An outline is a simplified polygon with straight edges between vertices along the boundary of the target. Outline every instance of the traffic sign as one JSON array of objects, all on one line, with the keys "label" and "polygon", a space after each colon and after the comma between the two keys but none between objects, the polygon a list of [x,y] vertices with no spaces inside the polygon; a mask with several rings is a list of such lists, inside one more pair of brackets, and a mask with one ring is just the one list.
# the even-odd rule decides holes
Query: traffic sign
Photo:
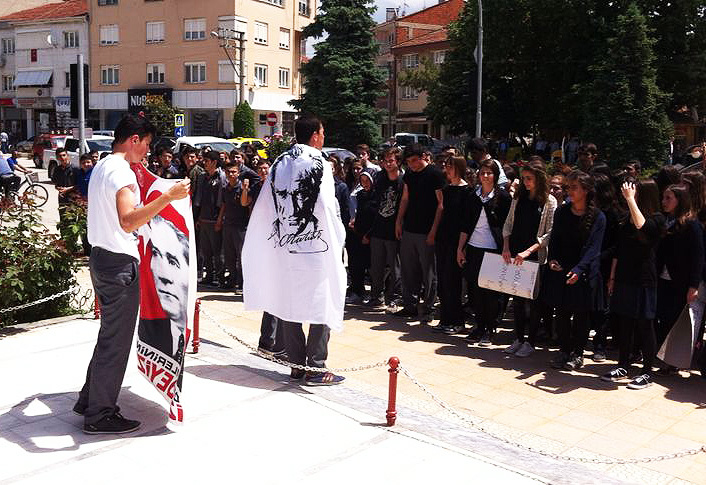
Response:
[{"label": "traffic sign", "polygon": [[184,114],[175,114],[174,117],[174,121],[175,127],[183,127],[185,126],[184,119]]},{"label": "traffic sign", "polygon": [[178,138],[184,136],[184,129],[183,125],[181,126],[179,126],[175,127],[174,132],[174,136]]},{"label": "traffic sign", "polygon": [[268,126],[275,126],[277,123],[277,117],[276,113],[272,112],[267,115],[267,122]]}]

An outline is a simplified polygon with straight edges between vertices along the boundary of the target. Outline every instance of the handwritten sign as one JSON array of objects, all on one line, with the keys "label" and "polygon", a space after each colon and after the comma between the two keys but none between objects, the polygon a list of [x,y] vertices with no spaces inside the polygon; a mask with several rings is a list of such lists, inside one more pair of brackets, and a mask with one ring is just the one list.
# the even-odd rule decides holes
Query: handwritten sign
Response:
[{"label": "handwritten sign", "polygon": [[480,287],[528,299],[536,299],[539,292],[539,263],[531,261],[525,261],[520,265],[510,264],[506,264],[500,254],[486,253],[483,260],[479,274],[478,283]]}]

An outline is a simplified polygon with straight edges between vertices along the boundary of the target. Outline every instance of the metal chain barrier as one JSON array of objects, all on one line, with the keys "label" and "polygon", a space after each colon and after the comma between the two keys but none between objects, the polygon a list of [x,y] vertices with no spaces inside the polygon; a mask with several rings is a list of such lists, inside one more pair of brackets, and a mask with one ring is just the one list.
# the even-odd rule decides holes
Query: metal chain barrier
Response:
[{"label": "metal chain barrier", "polygon": [[[71,302],[75,304],[82,314],[84,314],[90,311],[93,294],[93,289],[88,289],[83,291],[81,287],[77,285],[63,291],[32,302],[26,303],[3,309],[0,309],[0,314],[17,311],[51,301],[67,295],[71,295]],[[88,303],[88,309],[84,310],[84,309]]]},{"label": "metal chain barrier", "polygon": [[387,360],[375,363],[346,368],[323,368],[294,364],[283,360],[262,351],[256,347],[244,341],[223,326],[212,316],[201,307],[201,313],[212,322],[221,330],[237,342],[259,356],[276,363],[284,366],[304,371],[318,373],[324,372],[339,373],[347,373],[365,370],[382,367],[386,367],[388,364]]},{"label": "metal chain barrier", "polygon": [[563,455],[543,450],[511,440],[502,436],[495,432],[489,430],[480,424],[484,420],[480,418],[475,419],[457,411],[431,391],[414,377],[404,366],[400,365],[399,369],[410,381],[418,387],[443,409],[462,421],[469,424],[473,428],[492,437],[506,444],[516,447],[550,458],[558,460],[595,464],[614,465],[635,464],[655,462],[695,455],[706,451],[706,444],[698,448],[684,450],[670,454],[637,458],[620,459],[618,458],[592,458],[567,455]]}]

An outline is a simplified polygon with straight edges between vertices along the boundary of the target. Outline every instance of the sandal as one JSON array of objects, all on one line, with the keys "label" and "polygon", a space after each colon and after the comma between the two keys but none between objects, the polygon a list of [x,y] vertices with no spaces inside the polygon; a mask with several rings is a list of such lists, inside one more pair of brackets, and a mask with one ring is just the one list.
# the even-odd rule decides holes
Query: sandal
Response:
[{"label": "sandal", "polygon": [[336,375],[329,372],[323,373],[308,373],[305,379],[305,384],[311,386],[319,386],[336,385],[342,383],[345,379],[345,377]]}]

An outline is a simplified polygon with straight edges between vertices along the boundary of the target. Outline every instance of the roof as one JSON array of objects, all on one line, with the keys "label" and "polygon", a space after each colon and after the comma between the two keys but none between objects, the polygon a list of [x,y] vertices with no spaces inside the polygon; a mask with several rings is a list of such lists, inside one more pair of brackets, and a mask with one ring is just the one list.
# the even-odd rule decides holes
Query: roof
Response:
[{"label": "roof", "polygon": [[415,46],[443,42],[448,40],[447,31],[445,28],[441,28],[441,29],[433,31],[394,45],[392,48],[395,49],[405,47]]},{"label": "roof", "polygon": [[63,18],[74,17],[88,14],[88,6],[86,0],[66,0],[61,2],[53,3],[33,8],[19,11],[2,17],[0,17],[0,21],[21,21],[30,20],[34,21],[49,20]]}]

